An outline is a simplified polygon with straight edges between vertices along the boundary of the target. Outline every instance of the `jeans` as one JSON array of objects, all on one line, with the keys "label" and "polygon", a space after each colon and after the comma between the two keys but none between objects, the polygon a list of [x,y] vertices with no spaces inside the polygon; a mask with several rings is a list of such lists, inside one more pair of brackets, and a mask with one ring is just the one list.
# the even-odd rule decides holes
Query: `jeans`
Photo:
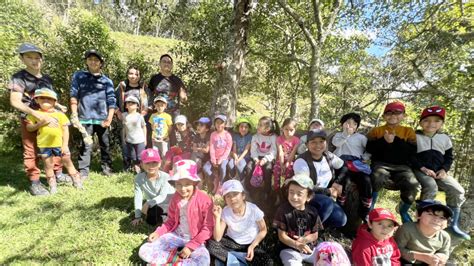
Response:
[{"label": "jeans", "polygon": [[246,260],[245,258],[247,254],[243,252],[229,251],[227,257],[227,262],[225,263],[217,259],[215,261],[215,265],[218,266],[225,266],[223,265],[232,266],[243,266],[247,265]]},{"label": "jeans", "polygon": [[[110,153],[109,144],[109,128],[104,128],[100,125],[88,124],[83,125],[89,135],[91,136],[95,133],[97,134],[99,141],[101,156],[101,166],[102,170],[110,169],[112,164]],[[93,144],[88,145],[82,141],[81,146],[80,153],[78,161],[79,169],[81,175],[88,175],[90,166],[91,156]]]},{"label": "jeans", "polygon": [[415,170],[414,173],[422,187],[420,199],[422,200],[429,199],[434,199],[438,190],[445,191],[446,195],[446,201],[447,205],[455,207],[461,207],[465,200],[465,191],[463,187],[451,176],[441,179],[434,179],[433,177],[425,175],[425,174],[418,170]]},{"label": "jeans", "polygon": [[314,194],[309,204],[317,208],[319,216],[325,227],[341,227],[345,225],[347,221],[347,217],[343,209],[334,201],[329,197],[325,195],[321,194]]}]

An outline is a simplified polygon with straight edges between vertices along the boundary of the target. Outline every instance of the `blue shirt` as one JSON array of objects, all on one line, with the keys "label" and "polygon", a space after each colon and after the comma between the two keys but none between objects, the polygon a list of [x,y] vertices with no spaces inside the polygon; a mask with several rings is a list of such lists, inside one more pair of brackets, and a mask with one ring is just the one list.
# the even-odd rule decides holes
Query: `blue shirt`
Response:
[{"label": "blue shirt", "polygon": [[[240,133],[235,133],[232,135],[233,141],[236,145],[236,151],[238,155],[242,154],[246,146],[251,143],[252,138],[252,134],[248,133],[247,135],[243,136],[240,135]],[[251,158],[250,157],[250,153],[249,151],[245,157],[247,159]]]}]

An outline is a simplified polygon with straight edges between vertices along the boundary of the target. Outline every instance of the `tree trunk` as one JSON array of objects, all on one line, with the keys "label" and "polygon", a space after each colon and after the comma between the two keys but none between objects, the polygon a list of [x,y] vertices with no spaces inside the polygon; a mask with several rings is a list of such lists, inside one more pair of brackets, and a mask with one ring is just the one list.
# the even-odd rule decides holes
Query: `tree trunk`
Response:
[{"label": "tree trunk", "polygon": [[250,0],[234,0],[234,13],[232,33],[228,45],[228,49],[222,62],[219,68],[220,70],[213,96],[213,100],[211,106],[211,116],[215,116],[217,114],[224,114],[228,117],[227,126],[232,125],[236,119],[236,107],[238,91],[241,79],[245,65],[245,61],[244,57],[247,46],[247,34],[249,29],[250,5]]},{"label": "tree trunk", "polygon": [[311,105],[309,121],[315,118],[319,118],[319,109],[320,105],[319,94],[320,84],[318,79],[319,75],[321,56],[321,50],[319,46],[312,50],[311,57],[309,73],[310,88],[311,96]]}]

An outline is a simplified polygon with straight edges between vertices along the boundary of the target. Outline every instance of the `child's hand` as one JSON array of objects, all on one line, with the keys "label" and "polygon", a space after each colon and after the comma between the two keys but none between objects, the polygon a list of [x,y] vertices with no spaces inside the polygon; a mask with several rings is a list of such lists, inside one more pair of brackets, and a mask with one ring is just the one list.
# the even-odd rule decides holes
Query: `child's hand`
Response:
[{"label": "child's hand", "polygon": [[355,129],[351,127],[346,123],[344,123],[343,127],[343,131],[345,135],[349,136],[353,134],[354,134],[355,130]]},{"label": "child's hand", "polygon": [[159,235],[155,232],[154,232],[150,234],[148,238],[148,242],[152,242],[158,239],[159,237]]},{"label": "child's hand", "polygon": [[149,208],[149,206],[147,202],[145,202],[142,207],[142,208],[141,212],[146,215]]},{"label": "child's hand", "polygon": [[341,187],[343,186],[337,183],[333,183],[331,187],[335,189],[337,193],[337,196],[336,197],[342,194],[343,187]]},{"label": "child's hand", "polygon": [[188,247],[184,247],[179,253],[179,255],[182,259],[186,259],[189,258],[192,252]]},{"label": "child's hand", "polygon": [[393,143],[395,136],[395,134],[391,132],[390,132],[387,130],[385,130],[384,138],[387,143]]},{"label": "child's hand", "polygon": [[337,199],[338,193],[336,189],[332,187],[330,187],[329,190],[330,195],[333,199]]},{"label": "child's hand", "polygon": [[248,248],[246,257],[244,258],[248,261],[252,261],[252,260],[254,256],[254,251],[255,247],[252,243]]},{"label": "child's hand", "polygon": [[439,257],[437,255],[433,254],[422,253],[418,253],[415,258],[415,259],[426,263],[429,265],[440,265],[441,261]]},{"label": "child's hand", "polygon": [[222,210],[221,206],[217,205],[214,205],[212,212],[213,210],[213,214],[216,220],[220,220],[221,214],[222,214]]},{"label": "child's hand", "polygon": [[266,159],[263,159],[259,161],[260,166],[264,166],[265,162],[266,164]]},{"label": "child's hand", "polygon": [[142,222],[142,218],[136,218],[132,220],[131,224],[132,226],[136,226],[140,224]]},{"label": "child's hand", "polygon": [[447,174],[445,170],[443,169],[439,170],[436,174],[436,179],[443,179],[447,177]]},{"label": "child's hand", "polygon": [[419,169],[425,174],[425,175],[430,176],[434,178],[438,178],[437,177],[436,173],[432,170],[425,167],[423,167]]},{"label": "child's hand", "polygon": [[101,124],[103,128],[108,128],[110,125],[112,121],[113,120],[106,118],[108,119],[103,120]]},{"label": "child's hand", "polygon": [[312,252],[311,248],[306,244],[306,240],[304,236],[302,237],[295,236],[295,245],[296,249],[303,253],[307,254],[311,254]]}]

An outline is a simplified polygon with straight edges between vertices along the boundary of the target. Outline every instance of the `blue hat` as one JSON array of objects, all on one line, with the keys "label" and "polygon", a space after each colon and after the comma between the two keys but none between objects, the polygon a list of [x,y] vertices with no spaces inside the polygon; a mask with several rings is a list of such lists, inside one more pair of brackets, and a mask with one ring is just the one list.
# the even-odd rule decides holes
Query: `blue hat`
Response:
[{"label": "blue hat", "polygon": [[324,138],[322,139],[327,139],[327,133],[323,130],[312,130],[308,132],[306,136],[307,136],[307,142],[308,142],[313,139],[317,137]]},{"label": "blue hat", "polygon": [[195,123],[208,124],[212,123],[211,122],[210,118],[206,117],[200,117],[202,118],[198,118],[200,119],[194,122]]},{"label": "blue hat", "polygon": [[425,200],[420,200],[416,201],[418,215],[420,215],[422,212],[428,208],[430,208],[434,210],[442,210],[444,213],[444,217],[449,218],[453,216],[453,211],[447,206],[443,204],[440,201],[429,199]]},{"label": "blue hat", "polygon": [[227,120],[227,117],[224,115],[218,115],[214,118],[214,122],[216,119],[219,119],[223,121],[224,122],[228,121]]},{"label": "blue hat", "polygon": [[42,57],[42,50],[35,45],[30,43],[23,43],[19,46],[18,51],[19,52],[17,53],[22,54],[29,52],[34,52],[39,53]]}]

